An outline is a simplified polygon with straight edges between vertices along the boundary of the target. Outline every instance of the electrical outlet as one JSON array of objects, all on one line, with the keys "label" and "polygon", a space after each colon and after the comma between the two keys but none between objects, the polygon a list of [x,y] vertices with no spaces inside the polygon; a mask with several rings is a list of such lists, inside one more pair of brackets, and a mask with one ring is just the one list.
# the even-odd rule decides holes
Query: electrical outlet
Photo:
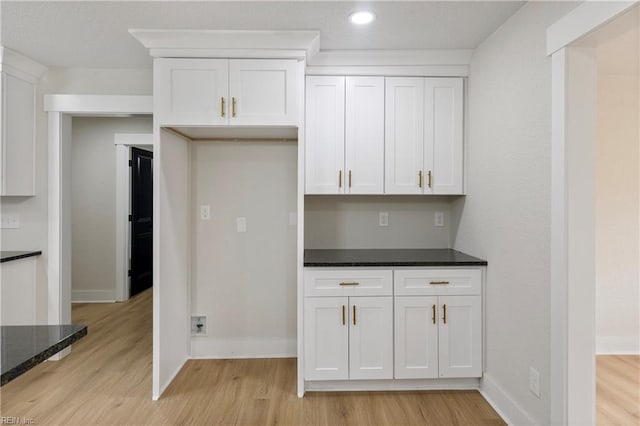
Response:
[{"label": "electrical outlet", "polygon": [[246,217],[237,217],[236,220],[236,228],[238,233],[243,233],[247,232],[247,224]]},{"label": "electrical outlet", "polygon": [[0,228],[3,229],[16,229],[20,228],[20,216],[17,214],[3,214],[0,220]]},{"label": "electrical outlet", "polygon": [[200,214],[201,220],[210,220],[211,216],[211,212],[210,207],[209,205],[201,205],[200,208]]},{"label": "electrical outlet", "polygon": [[191,334],[194,336],[207,336],[206,320],[206,316],[202,315],[196,315],[191,317]]},{"label": "electrical outlet", "polygon": [[530,366],[529,375],[529,388],[532,393],[537,397],[540,398],[540,376],[538,371],[534,368]]},{"label": "electrical outlet", "polygon": [[435,212],[434,217],[434,226],[439,227],[444,227],[444,213],[442,212]]},{"label": "electrical outlet", "polygon": [[379,212],[379,226],[384,227],[388,226],[389,222],[389,213],[387,212]]}]

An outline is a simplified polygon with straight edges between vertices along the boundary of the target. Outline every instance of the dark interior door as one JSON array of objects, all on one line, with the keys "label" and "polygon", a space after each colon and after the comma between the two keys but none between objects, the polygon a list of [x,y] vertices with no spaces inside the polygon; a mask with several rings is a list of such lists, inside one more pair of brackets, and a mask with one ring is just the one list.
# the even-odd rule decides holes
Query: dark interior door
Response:
[{"label": "dark interior door", "polygon": [[131,203],[132,207],[131,224],[131,264],[130,295],[133,296],[152,286],[153,276],[152,270],[153,264],[153,153],[136,148],[131,148],[132,156]]}]

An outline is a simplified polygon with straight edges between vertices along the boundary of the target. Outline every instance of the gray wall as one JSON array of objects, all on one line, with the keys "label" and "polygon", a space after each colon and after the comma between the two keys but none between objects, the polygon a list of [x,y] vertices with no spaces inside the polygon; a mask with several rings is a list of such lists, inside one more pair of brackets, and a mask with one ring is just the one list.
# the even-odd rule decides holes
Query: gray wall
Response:
[{"label": "gray wall", "polygon": [[[527,414],[510,420],[519,423],[550,424],[550,226],[551,118],[551,61],[545,51],[547,27],[576,7],[576,3],[560,2],[528,2],[478,47],[473,56],[470,70],[469,85],[467,160],[468,182],[466,199],[454,208],[461,221],[453,247],[488,260],[486,296],[486,371],[483,386],[490,387],[504,401],[510,400]],[[540,399],[529,391],[529,366],[540,371]]]},{"label": "gray wall", "polygon": [[[305,248],[311,249],[354,248],[451,248],[451,222],[451,203],[460,197],[402,196],[305,196]],[[436,211],[444,213],[445,227],[434,227],[434,215]],[[379,212],[389,212],[389,224],[386,228],[379,226]]]},{"label": "gray wall", "polygon": [[[192,338],[192,356],[224,358],[235,357],[296,356],[296,226],[289,223],[290,213],[296,212],[297,188],[297,144],[277,142],[191,142],[192,196],[192,264],[191,293],[192,313],[207,316],[208,335]],[[200,220],[200,205],[211,205],[211,220]],[[245,233],[236,232],[237,217],[246,217],[247,229]]]},{"label": "gray wall", "polygon": [[96,301],[115,300],[116,260],[115,194],[116,182],[116,150],[113,137],[117,133],[152,133],[152,117],[132,117],[130,118],[73,118],[72,123],[71,172],[72,210],[72,300]]}]

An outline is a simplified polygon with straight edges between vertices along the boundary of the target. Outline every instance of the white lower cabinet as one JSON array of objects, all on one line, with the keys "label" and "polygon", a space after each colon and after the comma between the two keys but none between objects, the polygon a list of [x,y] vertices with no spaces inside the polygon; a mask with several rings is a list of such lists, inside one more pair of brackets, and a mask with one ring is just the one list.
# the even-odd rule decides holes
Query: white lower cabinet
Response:
[{"label": "white lower cabinet", "polygon": [[305,380],[385,379],[393,379],[393,304],[391,296],[375,297],[310,297],[305,299],[304,331],[305,337]]},{"label": "white lower cabinet", "polygon": [[395,379],[465,378],[482,377],[481,296],[405,296],[395,297]]}]

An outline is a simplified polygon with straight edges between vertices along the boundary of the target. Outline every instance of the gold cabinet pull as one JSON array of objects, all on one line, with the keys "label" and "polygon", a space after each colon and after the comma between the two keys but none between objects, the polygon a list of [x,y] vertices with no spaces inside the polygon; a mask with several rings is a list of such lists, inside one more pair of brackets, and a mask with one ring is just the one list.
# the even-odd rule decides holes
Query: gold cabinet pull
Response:
[{"label": "gold cabinet pull", "polygon": [[432,172],[429,170],[427,175],[428,179],[428,187],[431,188],[432,188]]},{"label": "gold cabinet pull", "polygon": [[419,187],[422,188],[422,173],[421,169],[418,173],[418,177]]},{"label": "gold cabinet pull", "polygon": [[346,325],[346,309],[345,305],[342,305],[342,325]]},{"label": "gold cabinet pull", "polygon": [[356,325],[357,324],[356,317],[356,305],[353,305],[353,325]]},{"label": "gold cabinet pull", "polygon": [[353,171],[349,170],[348,175],[348,180],[349,188],[351,188],[352,184],[352,172]]},{"label": "gold cabinet pull", "polygon": [[447,285],[451,282],[447,281],[430,281],[429,284],[432,285]]},{"label": "gold cabinet pull", "polygon": [[232,97],[232,117],[236,117],[236,98],[234,97]]},{"label": "gold cabinet pull", "polygon": [[435,324],[436,324],[436,306],[434,303],[432,306],[432,323]]},{"label": "gold cabinet pull", "polygon": [[355,286],[359,285],[359,282],[340,282],[339,285],[342,286]]},{"label": "gold cabinet pull", "polygon": [[225,117],[225,98],[223,97],[221,97],[221,117]]},{"label": "gold cabinet pull", "polygon": [[342,188],[342,170],[339,170],[339,188]]},{"label": "gold cabinet pull", "polygon": [[446,324],[447,313],[446,308],[446,304],[443,304],[443,323]]}]

